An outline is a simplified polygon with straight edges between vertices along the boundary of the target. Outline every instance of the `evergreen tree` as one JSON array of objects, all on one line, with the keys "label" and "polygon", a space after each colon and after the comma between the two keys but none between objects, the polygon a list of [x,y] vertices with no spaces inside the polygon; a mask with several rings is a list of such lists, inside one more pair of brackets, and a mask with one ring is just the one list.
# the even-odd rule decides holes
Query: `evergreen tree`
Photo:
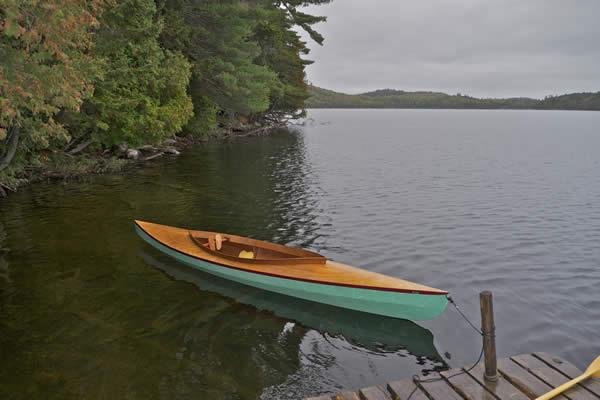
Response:
[{"label": "evergreen tree", "polygon": [[161,35],[164,47],[182,51],[193,64],[193,75],[190,91],[194,104],[195,116],[187,128],[193,132],[203,131],[217,123],[216,114],[221,113],[229,117],[239,114],[256,118],[267,115],[271,118],[278,119],[284,116],[300,116],[296,112],[303,109],[303,102],[308,96],[304,70],[309,61],[301,59],[301,55],[308,54],[308,50],[293,27],[297,25],[306,30],[319,44],[324,39],[310,27],[314,24],[324,20],[323,16],[317,18],[296,10],[302,4],[316,4],[326,2],[322,0],[299,2],[264,1],[166,0],[161,3],[167,26]]},{"label": "evergreen tree", "polygon": [[[264,7],[256,11],[257,24],[254,30],[253,39],[260,45],[261,51],[255,62],[268,67],[277,74],[277,82],[271,90],[270,102],[267,117],[276,120],[288,117],[299,117],[304,115],[304,102],[308,95],[308,90],[305,80],[305,66],[312,62],[300,57],[309,53],[306,43],[302,41],[298,33],[293,29],[296,24],[294,14],[290,12],[291,6],[282,7],[279,2],[273,7]],[[321,44],[322,38],[306,23],[305,25]],[[314,17],[312,24],[324,20],[324,17]]]},{"label": "evergreen tree", "polygon": [[102,17],[94,53],[102,62],[102,77],[95,82],[94,96],[86,101],[82,123],[79,128],[84,135],[91,135],[94,140],[105,145],[111,145],[123,142],[134,145],[157,142],[169,135],[179,132],[191,116],[193,106],[187,91],[190,75],[190,65],[182,54],[162,49],[158,41],[163,26],[162,19],[158,16],[155,3],[151,0],[122,0],[106,11]]},{"label": "evergreen tree", "polygon": [[266,66],[254,63],[254,59],[259,55],[260,50],[257,44],[249,39],[255,24],[252,15],[252,5],[238,1],[194,0],[173,0],[164,2],[165,15],[167,26],[162,39],[165,47],[183,52],[192,63],[193,76],[190,93],[197,108],[192,127],[207,127],[215,123],[215,112],[222,111],[230,117],[237,114],[247,115],[264,111],[269,107],[269,98],[271,89],[275,83],[275,74]]}]

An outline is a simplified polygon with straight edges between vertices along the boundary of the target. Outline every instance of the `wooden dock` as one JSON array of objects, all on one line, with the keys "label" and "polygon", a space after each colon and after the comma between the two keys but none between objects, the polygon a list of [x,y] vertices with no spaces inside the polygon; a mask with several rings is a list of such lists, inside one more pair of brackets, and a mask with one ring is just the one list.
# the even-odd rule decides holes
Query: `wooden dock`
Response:
[{"label": "wooden dock", "polygon": [[[390,382],[386,384],[364,388],[356,391],[345,391],[340,393],[309,398],[313,400],[405,400],[413,393],[409,400],[527,400],[535,398],[579,375],[583,372],[569,362],[545,353],[535,353],[515,356],[498,360],[497,366],[498,376],[494,383],[484,379],[485,369],[483,362],[468,372],[464,369],[454,369],[443,372],[420,377],[420,381],[416,386],[412,378]],[[555,398],[558,400],[600,400],[600,380],[589,379]],[[440,379],[432,381],[436,377]]]}]

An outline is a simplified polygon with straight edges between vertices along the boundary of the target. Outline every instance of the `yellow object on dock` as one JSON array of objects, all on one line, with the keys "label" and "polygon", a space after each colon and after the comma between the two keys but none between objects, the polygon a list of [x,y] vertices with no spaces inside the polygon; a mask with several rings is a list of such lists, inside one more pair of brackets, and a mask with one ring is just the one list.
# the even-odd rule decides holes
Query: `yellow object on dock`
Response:
[{"label": "yellow object on dock", "polygon": [[600,355],[590,364],[584,373],[577,377],[563,384],[549,392],[537,398],[536,400],[548,400],[560,394],[574,386],[579,383],[589,378],[600,378]]}]

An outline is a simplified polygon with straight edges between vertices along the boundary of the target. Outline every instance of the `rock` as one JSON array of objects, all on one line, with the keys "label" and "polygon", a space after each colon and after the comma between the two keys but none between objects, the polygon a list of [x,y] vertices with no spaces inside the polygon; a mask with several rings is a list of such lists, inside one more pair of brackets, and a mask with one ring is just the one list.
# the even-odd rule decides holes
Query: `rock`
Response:
[{"label": "rock", "polygon": [[163,141],[163,145],[170,146],[172,146],[176,144],[178,142],[174,139],[168,138]]},{"label": "rock", "polygon": [[151,145],[144,145],[139,148],[140,151],[145,152],[153,152],[157,150],[156,147],[155,147]]},{"label": "rock", "polygon": [[170,146],[163,149],[163,152],[167,154],[178,155],[181,153],[176,149],[174,147]]},{"label": "rock", "polygon": [[126,153],[126,157],[129,159],[134,160],[138,160],[140,156],[140,152],[138,150],[134,149],[128,149]]},{"label": "rock", "polygon": [[117,146],[118,153],[126,153],[128,149],[128,145],[126,143],[122,143]]}]

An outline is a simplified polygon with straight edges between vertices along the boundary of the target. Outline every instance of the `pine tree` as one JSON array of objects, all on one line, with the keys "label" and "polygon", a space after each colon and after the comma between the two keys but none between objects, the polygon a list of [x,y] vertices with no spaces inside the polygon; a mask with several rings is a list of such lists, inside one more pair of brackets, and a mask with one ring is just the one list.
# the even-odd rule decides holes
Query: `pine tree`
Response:
[{"label": "pine tree", "polygon": [[319,44],[324,39],[310,26],[325,19],[311,16],[296,10],[302,4],[323,3],[323,0],[299,2],[264,1],[166,0],[161,4],[166,23],[161,39],[166,48],[179,50],[187,56],[193,66],[193,74],[190,92],[194,102],[195,116],[188,126],[188,130],[195,131],[213,126],[217,123],[216,112],[230,117],[240,115],[254,117],[267,115],[276,119],[286,116],[299,116],[308,95],[304,67],[311,62],[301,59],[301,54],[307,54],[308,50],[293,27],[299,26],[307,31]]},{"label": "pine tree", "polygon": [[155,3],[151,0],[122,0],[105,12],[102,18],[94,53],[102,62],[102,77],[95,82],[94,96],[85,102],[83,123],[78,128],[85,134],[89,134],[96,141],[105,145],[111,145],[123,142],[133,145],[158,142],[167,136],[179,132],[191,116],[193,107],[187,91],[190,75],[190,65],[182,54],[161,48],[158,39],[163,26],[162,19],[158,16]]}]

